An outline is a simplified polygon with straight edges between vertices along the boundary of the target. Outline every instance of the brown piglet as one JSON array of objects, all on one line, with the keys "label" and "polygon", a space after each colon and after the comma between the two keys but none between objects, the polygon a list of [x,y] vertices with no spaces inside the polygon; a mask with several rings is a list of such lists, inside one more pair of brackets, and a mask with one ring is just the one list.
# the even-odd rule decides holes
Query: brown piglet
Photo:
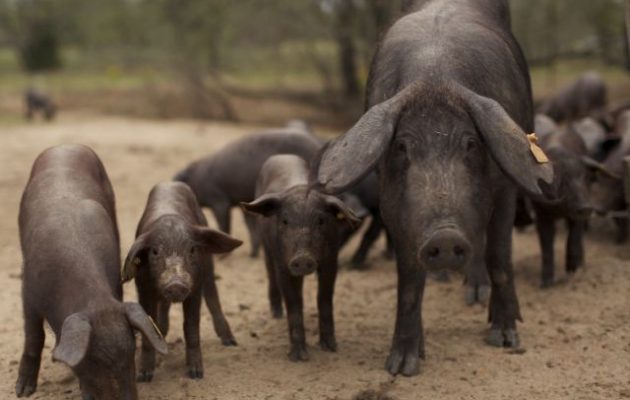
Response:
[{"label": "brown piglet", "polygon": [[[135,278],[140,303],[150,316],[156,319],[159,327],[164,335],[168,334],[169,324],[168,314],[171,303],[183,302],[184,318],[184,332],[186,344],[186,362],[190,379],[200,379],[204,376],[199,333],[201,298],[203,294],[212,316],[215,330],[225,346],[237,345],[222,311],[215,282],[212,254],[229,252],[241,245],[241,241],[221,232],[208,228],[206,220],[191,189],[182,182],[164,182],[156,185],[150,192],[147,204],[136,233],[136,239],[127,256],[123,273],[125,281]],[[150,342],[144,340],[138,381],[152,381],[155,366],[155,352]]]}]

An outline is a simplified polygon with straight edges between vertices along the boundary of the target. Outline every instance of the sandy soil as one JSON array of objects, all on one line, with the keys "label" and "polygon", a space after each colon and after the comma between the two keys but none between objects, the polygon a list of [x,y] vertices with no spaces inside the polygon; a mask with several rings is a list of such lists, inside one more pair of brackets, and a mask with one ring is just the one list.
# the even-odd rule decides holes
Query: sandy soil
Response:
[{"label": "sandy soil", "polygon": [[[383,369],[393,331],[396,291],[395,264],[381,260],[382,241],[369,259],[374,268],[367,272],[343,270],[338,279],[335,306],[339,352],[325,354],[316,346],[317,330],[314,278],[307,279],[305,291],[307,339],[310,345],[310,362],[297,364],[287,361],[288,343],[286,321],[270,319],[266,294],[266,280],[262,261],[247,258],[247,244],[228,257],[217,261],[218,284],[225,312],[240,345],[224,349],[212,330],[208,311],[203,311],[202,340],[206,377],[198,382],[185,378],[180,308],[172,308],[168,355],[161,360],[153,383],[138,385],[142,399],[408,399],[429,398],[452,399],[605,399],[630,398],[630,264],[630,249],[609,244],[612,233],[608,221],[595,221],[587,242],[587,268],[570,281],[545,292],[538,288],[539,261],[536,237],[532,231],[514,235],[514,261],[524,322],[519,328],[526,353],[514,354],[482,344],[487,325],[485,307],[465,307],[460,277],[454,277],[449,284],[429,282],[423,304],[427,357],[417,378],[391,377]],[[0,292],[0,399],[11,399],[23,340],[20,293],[20,255],[16,220],[19,198],[34,158],[43,148],[60,143],[78,142],[92,146],[102,158],[115,187],[123,253],[127,251],[151,185],[167,179],[190,160],[213,151],[234,138],[249,133],[257,127],[193,122],[160,122],[68,114],[53,124],[10,125],[0,126],[0,280],[3,288]],[[66,367],[51,362],[52,335],[48,335],[36,399],[79,399],[78,385]],[[235,236],[246,238],[240,213],[236,213]],[[133,284],[125,288],[127,300],[136,298]],[[557,244],[557,259],[563,260],[562,235]],[[343,250],[342,263],[349,259],[351,249]]]}]

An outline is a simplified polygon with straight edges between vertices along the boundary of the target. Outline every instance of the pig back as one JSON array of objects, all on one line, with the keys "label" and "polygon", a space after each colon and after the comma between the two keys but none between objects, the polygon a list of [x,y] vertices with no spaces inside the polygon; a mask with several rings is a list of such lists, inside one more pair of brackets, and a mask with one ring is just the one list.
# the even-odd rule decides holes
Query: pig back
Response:
[{"label": "pig back", "polygon": [[320,149],[321,143],[314,137],[302,134],[277,132],[273,133],[267,132],[246,137],[230,145],[216,155],[213,161],[210,173],[217,184],[233,204],[240,202],[251,201],[255,198],[256,182],[262,166],[269,157],[279,154],[292,154],[303,158],[306,162],[310,162]]},{"label": "pig back", "polygon": [[30,303],[46,318],[54,329],[59,328],[65,317],[104,296],[122,298],[120,280],[120,253],[113,192],[105,171],[98,157],[87,147],[60,146],[46,151],[36,160],[28,183],[21,201],[19,217],[20,239],[24,263],[23,280],[23,293]]},{"label": "pig back", "polygon": [[308,183],[308,165],[304,159],[294,155],[283,154],[270,157],[262,166],[256,185],[255,198],[264,194],[271,193],[281,193],[296,185],[304,185]]}]

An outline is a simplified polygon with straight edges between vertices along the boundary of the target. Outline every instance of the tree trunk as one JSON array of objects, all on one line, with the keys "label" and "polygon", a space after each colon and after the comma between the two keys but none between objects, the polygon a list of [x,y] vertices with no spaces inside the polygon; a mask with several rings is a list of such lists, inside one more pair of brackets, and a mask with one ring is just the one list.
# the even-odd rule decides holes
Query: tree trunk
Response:
[{"label": "tree trunk", "polygon": [[339,0],[337,4],[336,27],[336,37],[338,48],[339,64],[343,87],[344,95],[348,98],[358,98],[360,93],[356,61],[356,49],[352,37],[352,31],[354,7],[351,0]]}]

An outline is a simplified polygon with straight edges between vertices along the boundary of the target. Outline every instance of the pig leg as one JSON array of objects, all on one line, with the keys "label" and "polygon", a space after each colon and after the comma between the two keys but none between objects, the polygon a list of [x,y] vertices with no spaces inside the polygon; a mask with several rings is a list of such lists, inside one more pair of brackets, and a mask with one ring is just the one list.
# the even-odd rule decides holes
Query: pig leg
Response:
[{"label": "pig leg", "polygon": [[202,379],[204,374],[202,356],[200,345],[200,317],[201,295],[202,287],[190,294],[183,303],[184,317],[184,324],[183,324],[186,348],[186,364],[188,368],[188,376],[192,379]]},{"label": "pig leg", "polygon": [[160,301],[157,306],[157,319],[156,323],[160,330],[160,332],[165,338],[169,331],[169,316],[170,306],[171,306],[170,302],[164,301]]},{"label": "pig leg", "polygon": [[360,246],[357,251],[354,255],[352,259],[352,263],[355,268],[360,269],[365,269],[365,262],[368,253],[370,249],[374,243],[378,238],[383,226],[382,221],[379,216],[373,216],[372,220],[368,229],[365,233],[361,241]]},{"label": "pig leg", "polygon": [[474,246],[475,251],[472,262],[470,264],[467,268],[465,276],[466,285],[465,294],[465,301],[467,305],[472,305],[476,303],[485,304],[489,297],[490,288],[487,270],[485,266],[483,249],[485,248],[485,243],[481,242]]},{"label": "pig leg", "polygon": [[229,325],[225,317],[221,306],[215,279],[214,270],[214,266],[210,258],[210,260],[204,273],[203,293],[206,304],[211,314],[214,328],[215,331],[224,346],[235,346],[237,343],[232,333]]},{"label": "pig leg", "polygon": [[627,241],[628,233],[628,222],[626,218],[614,218],[614,222],[615,222],[617,228],[616,243],[619,244],[623,244]]},{"label": "pig leg", "polygon": [[385,364],[385,369],[393,375],[400,373],[406,376],[412,376],[419,374],[419,357],[424,359],[424,342],[421,311],[424,288],[427,273],[416,266],[413,259],[415,252],[410,249],[402,249],[397,245],[396,249],[398,276],[398,293],[396,323],[394,335],[390,352]]},{"label": "pig leg", "polygon": [[211,207],[212,212],[217,222],[219,229],[224,232],[230,234],[231,225],[230,206],[227,202],[219,202],[221,203],[213,204]]},{"label": "pig leg", "polygon": [[268,296],[270,304],[271,311],[273,318],[277,319],[282,318],[283,314],[282,297],[281,291],[275,271],[275,267],[273,263],[273,258],[270,256],[268,251],[265,251],[265,264],[267,273],[268,281]]},{"label": "pig leg", "polygon": [[318,271],[318,294],[317,298],[319,318],[320,346],[323,350],[334,352],[337,350],[337,346],[334,329],[333,301],[334,289],[337,272],[337,266],[334,262],[329,263]]},{"label": "pig leg", "polygon": [[385,227],[383,226],[385,232],[386,240],[386,248],[384,252],[384,257],[389,260],[393,260],[395,256],[394,252],[394,248],[392,240],[391,235]]},{"label": "pig leg", "polygon": [[486,342],[493,346],[518,348],[520,343],[516,327],[516,319],[521,320],[520,310],[517,297],[511,260],[512,240],[511,234],[515,211],[514,192],[499,193],[495,201],[495,208],[488,224],[486,254],[486,263],[491,283],[491,291],[489,313],[489,320],[492,324]]},{"label": "pig leg", "polygon": [[584,259],[584,254],[582,237],[583,233],[583,221],[571,219],[567,220],[568,230],[568,234],[566,248],[566,271],[570,274],[575,272],[579,266],[583,265]]},{"label": "pig leg", "polygon": [[[140,382],[151,382],[153,378],[155,367],[155,349],[146,337],[143,334],[142,339],[141,353],[140,360],[140,367],[137,379]],[[139,303],[150,317],[159,322],[157,315],[158,302],[156,294],[152,288],[148,287],[147,283],[141,278],[147,278],[145,277],[137,276],[135,280],[139,297]]]},{"label": "pig leg", "polygon": [[254,258],[258,257],[260,246],[260,235],[258,230],[257,221],[257,217],[248,213],[244,213],[244,218],[248,231],[250,239],[251,244],[251,248],[250,257]]},{"label": "pig leg", "polygon": [[546,288],[552,286],[554,282],[555,269],[554,264],[554,249],[555,223],[553,218],[541,212],[537,212],[536,224],[539,240],[541,248],[542,260],[541,283],[541,287]]},{"label": "pig leg", "polygon": [[26,304],[24,304],[24,324],[25,340],[23,352],[19,367],[18,379],[15,386],[15,390],[17,397],[27,397],[36,392],[38,375],[41,361],[41,354],[45,340],[45,334],[43,326],[43,319],[31,308]]},{"label": "pig leg", "polygon": [[290,341],[291,348],[288,355],[290,360],[295,362],[308,360],[303,320],[303,296],[302,292],[303,284],[303,277],[295,277],[290,275],[286,267],[282,270],[277,272],[287,312]]}]

